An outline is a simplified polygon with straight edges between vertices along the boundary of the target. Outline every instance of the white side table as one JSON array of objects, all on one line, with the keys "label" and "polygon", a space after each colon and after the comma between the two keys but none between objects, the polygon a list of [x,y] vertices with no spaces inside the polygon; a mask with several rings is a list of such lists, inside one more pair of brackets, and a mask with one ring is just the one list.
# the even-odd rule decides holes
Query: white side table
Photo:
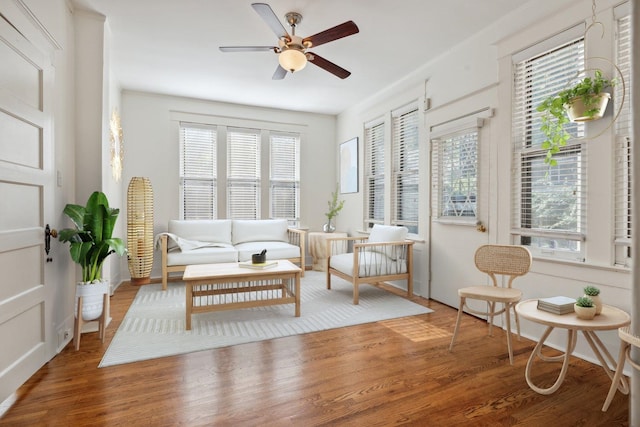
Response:
[{"label": "white side table", "polygon": [[308,232],[309,252],[313,259],[312,269],[316,271],[327,271],[327,244],[326,242],[328,238],[343,238],[349,236],[344,232],[334,232],[330,233],[320,232]]}]

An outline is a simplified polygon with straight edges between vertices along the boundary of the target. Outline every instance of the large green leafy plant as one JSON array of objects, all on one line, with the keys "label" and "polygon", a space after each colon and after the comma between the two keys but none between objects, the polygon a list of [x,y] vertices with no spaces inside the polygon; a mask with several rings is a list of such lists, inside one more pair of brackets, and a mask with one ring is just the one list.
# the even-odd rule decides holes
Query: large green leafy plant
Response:
[{"label": "large green leafy plant", "polygon": [[119,209],[109,207],[108,200],[104,193],[96,191],[89,198],[85,206],[73,204],[66,204],[63,213],[69,217],[74,224],[76,228],[67,228],[59,231],[58,237],[61,242],[69,242],[71,258],[82,267],[82,282],[88,282],[101,280],[103,263],[108,256],[114,253],[121,255],[126,254],[126,247],[121,239],[112,237],[113,230],[119,213]]},{"label": "large green leafy plant", "polygon": [[602,94],[604,90],[615,86],[615,80],[606,79],[600,70],[595,70],[593,78],[585,77],[574,85],[547,98],[537,107],[537,111],[542,112],[541,121],[541,130],[547,138],[542,144],[541,148],[548,151],[544,162],[554,167],[557,163],[553,156],[560,151],[560,147],[565,146],[571,135],[564,127],[571,121],[566,112],[566,106],[576,98],[580,98],[587,109],[584,114],[588,117],[593,117],[598,113],[599,98],[595,96]]}]

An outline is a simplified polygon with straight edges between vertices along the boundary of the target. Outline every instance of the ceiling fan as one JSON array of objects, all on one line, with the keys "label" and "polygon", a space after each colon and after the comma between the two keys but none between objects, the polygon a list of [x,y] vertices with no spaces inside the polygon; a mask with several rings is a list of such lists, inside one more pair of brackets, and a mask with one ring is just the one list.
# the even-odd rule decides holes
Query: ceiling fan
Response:
[{"label": "ceiling fan", "polygon": [[347,78],[351,73],[343,68],[325,59],[314,53],[306,51],[307,49],[358,33],[359,29],[353,21],[348,21],[306,38],[301,38],[295,34],[296,27],[302,21],[302,15],[291,11],[284,16],[291,28],[291,35],[287,32],[269,5],[265,3],[253,3],[252,6],[255,10],[278,37],[278,46],[222,46],[218,49],[224,52],[272,51],[279,55],[279,64],[272,78],[276,80],[283,79],[288,71],[293,73],[302,69],[306,66],[307,61],[333,74],[342,79]]}]

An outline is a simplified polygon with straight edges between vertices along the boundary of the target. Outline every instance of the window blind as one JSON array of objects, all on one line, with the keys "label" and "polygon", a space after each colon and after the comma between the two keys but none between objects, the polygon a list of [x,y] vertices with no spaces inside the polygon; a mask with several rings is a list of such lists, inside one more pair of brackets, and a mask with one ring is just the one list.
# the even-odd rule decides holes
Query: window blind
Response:
[{"label": "window blind", "polygon": [[392,125],[393,129],[392,140],[392,148],[393,166],[391,188],[391,224],[408,227],[410,233],[418,234],[419,180],[419,146],[418,123],[418,110],[415,105],[408,109],[392,112]]},{"label": "window blind", "polygon": [[299,219],[299,194],[300,178],[299,174],[300,140],[297,135],[292,135],[272,133],[270,137],[270,218],[286,218],[291,225],[298,225]]},{"label": "window blind", "polygon": [[617,17],[616,46],[616,62],[624,80],[624,88],[620,81],[614,88],[614,114],[620,111],[615,124],[615,166],[614,170],[615,202],[615,261],[616,265],[630,266],[630,258],[632,214],[631,205],[632,181],[632,158],[631,154],[632,134],[631,96],[632,91],[631,66],[631,54],[632,50],[631,37],[631,18],[626,10],[625,16]]},{"label": "window blind", "polygon": [[371,228],[375,223],[384,224],[384,197],[385,187],[384,183],[385,179],[384,170],[385,159],[384,152],[384,122],[375,122],[365,126],[364,137],[364,143],[365,169],[364,173],[365,189],[365,228]]},{"label": "window blind", "polygon": [[217,196],[217,160],[216,127],[186,123],[180,123],[180,147],[181,151],[180,176],[181,219],[217,219]]},{"label": "window blind", "polygon": [[582,242],[585,238],[586,226],[586,147],[577,140],[585,135],[584,123],[572,123],[567,129],[573,137],[554,157],[558,163],[556,167],[544,164],[546,151],[540,148],[546,138],[541,131],[541,114],[535,110],[544,99],[567,87],[572,81],[585,76],[579,74],[585,69],[584,40],[580,38],[569,40],[555,48],[534,54],[514,64],[514,80],[512,130],[514,149],[512,185],[512,233],[519,238],[519,244],[529,245],[535,253],[547,256],[584,260]]},{"label": "window blind", "polygon": [[475,127],[431,139],[432,149],[432,217],[439,219],[448,219],[471,220],[475,223],[477,217],[478,167],[478,128]]},{"label": "window blind", "polygon": [[260,160],[261,138],[259,130],[229,128],[227,132],[227,218],[240,219],[259,219],[261,210],[260,206],[261,166]]}]

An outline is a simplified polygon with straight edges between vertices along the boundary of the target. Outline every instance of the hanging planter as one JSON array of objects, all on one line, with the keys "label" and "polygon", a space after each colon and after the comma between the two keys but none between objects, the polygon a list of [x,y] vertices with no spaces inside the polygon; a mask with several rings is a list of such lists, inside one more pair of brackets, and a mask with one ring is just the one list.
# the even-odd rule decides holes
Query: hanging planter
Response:
[{"label": "hanging planter", "polygon": [[579,96],[571,99],[564,106],[567,114],[571,122],[586,122],[601,119],[604,115],[606,109],[611,96],[608,92],[601,93],[584,97]]},{"label": "hanging planter", "polygon": [[553,155],[559,152],[561,147],[565,145],[572,135],[564,128],[571,122],[583,122],[596,120],[603,117],[611,95],[604,91],[615,87],[615,81],[605,78],[601,70],[596,69],[593,77],[585,77],[572,86],[561,91],[545,100],[537,107],[537,111],[541,112],[541,130],[547,138],[540,147],[548,151],[544,162],[554,167],[557,163]]}]

